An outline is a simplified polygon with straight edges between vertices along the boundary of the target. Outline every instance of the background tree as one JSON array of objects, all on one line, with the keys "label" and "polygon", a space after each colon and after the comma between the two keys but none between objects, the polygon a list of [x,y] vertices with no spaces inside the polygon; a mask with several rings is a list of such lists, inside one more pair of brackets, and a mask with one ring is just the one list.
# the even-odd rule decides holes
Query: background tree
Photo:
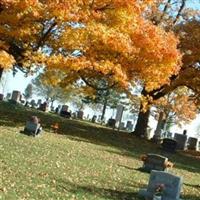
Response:
[{"label": "background tree", "polygon": [[51,102],[51,106],[53,107],[53,104],[55,101],[56,100],[61,103],[65,103],[70,101],[72,100],[75,93],[75,87],[71,86],[69,86],[65,88],[60,87],[59,84],[54,82],[52,84],[52,80],[55,75],[55,71],[49,71],[40,74],[32,81],[33,87],[33,89],[37,95],[45,98],[46,100]]},{"label": "background tree", "polygon": [[106,90],[95,90],[95,91],[94,95],[86,96],[84,97],[83,101],[88,104],[98,104],[102,105],[101,121],[103,121],[105,117],[106,110],[108,107],[112,109],[116,109],[119,104],[123,104],[124,106],[128,106],[129,102],[127,98],[127,95],[122,91],[118,88],[109,88]]},{"label": "background tree", "polygon": [[30,99],[31,97],[32,99],[33,91],[33,85],[32,84],[28,84],[24,91],[23,96],[25,97],[26,101]]},{"label": "background tree", "polygon": [[2,93],[4,94],[7,88],[8,80],[8,74],[6,73],[4,73],[0,81],[0,88],[2,89]]},{"label": "background tree", "polygon": [[164,127],[169,127],[175,124],[181,127],[183,123],[187,123],[194,119],[195,118],[197,113],[198,113],[198,109],[196,105],[190,95],[191,95],[192,92],[186,87],[179,87],[171,93],[166,95],[166,96],[161,98],[155,102],[156,104],[155,117],[158,121],[155,133],[155,137],[160,138],[161,136],[161,129],[165,130],[166,128]]},{"label": "background tree", "polygon": [[199,124],[196,130],[197,130],[197,138],[200,138],[200,126]]}]

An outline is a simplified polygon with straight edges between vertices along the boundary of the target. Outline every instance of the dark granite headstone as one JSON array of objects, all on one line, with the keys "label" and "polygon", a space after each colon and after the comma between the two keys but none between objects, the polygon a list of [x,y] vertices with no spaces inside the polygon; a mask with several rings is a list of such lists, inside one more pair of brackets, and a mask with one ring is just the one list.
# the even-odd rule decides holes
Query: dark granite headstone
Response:
[{"label": "dark granite headstone", "polygon": [[61,110],[62,111],[68,111],[69,106],[65,105],[62,105]]},{"label": "dark granite headstone", "polygon": [[60,116],[67,118],[71,118],[71,113],[67,111],[61,111],[60,114]]},{"label": "dark granite headstone", "polygon": [[41,104],[39,108],[39,110],[46,112],[48,108],[48,104],[49,103],[45,102]]},{"label": "dark granite headstone", "polygon": [[4,95],[2,94],[0,94],[0,101],[3,101],[4,97]]},{"label": "dark granite headstone", "polygon": [[150,172],[152,170],[165,171],[167,169],[165,163],[168,162],[168,158],[157,154],[147,154],[147,157],[145,161],[144,160],[143,168],[144,170]]},{"label": "dark granite headstone", "polygon": [[114,128],[115,128],[116,120],[111,118],[110,118],[107,123],[107,126]]},{"label": "dark granite headstone", "polygon": [[189,137],[188,142],[188,148],[189,150],[193,150],[198,151],[199,149],[199,142],[197,138]]},{"label": "dark granite headstone", "polygon": [[172,152],[172,153],[176,151],[177,146],[177,142],[175,140],[167,138],[164,138],[162,144],[161,144],[164,151],[168,152]]},{"label": "dark granite headstone", "polygon": [[133,127],[132,121],[127,121],[126,128],[128,131],[132,131]]},{"label": "dark granite headstone", "polygon": [[95,115],[93,116],[91,121],[93,122],[91,123],[95,123],[97,118],[97,116]]},{"label": "dark granite headstone", "polygon": [[77,114],[77,118],[79,119],[83,119],[84,113],[83,111],[78,111]]},{"label": "dark granite headstone", "polygon": [[177,149],[180,150],[185,150],[187,146],[186,147],[187,141],[187,135],[183,134],[181,134],[175,133],[174,137],[174,141],[175,139],[177,143]]}]

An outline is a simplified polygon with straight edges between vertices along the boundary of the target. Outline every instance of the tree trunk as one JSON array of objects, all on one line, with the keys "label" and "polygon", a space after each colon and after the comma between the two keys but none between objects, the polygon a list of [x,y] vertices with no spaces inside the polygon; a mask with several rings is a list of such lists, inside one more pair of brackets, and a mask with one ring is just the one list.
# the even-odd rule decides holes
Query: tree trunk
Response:
[{"label": "tree trunk", "polygon": [[0,68],[0,82],[3,74],[3,68]]},{"label": "tree trunk", "polygon": [[103,121],[105,114],[107,106],[107,96],[104,100],[103,108],[101,117],[101,121]]},{"label": "tree trunk", "polygon": [[[147,109],[145,113],[143,110],[143,106],[141,102],[140,107],[140,108],[137,121],[136,124],[135,129],[133,133],[137,136],[140,137],[145,136],[145,137],[147,136],[147,132],[148,124],[150,113],[150,108]],[[144,87],[141,93],[143,96],[147,96],[148,94],[148,93],[145,89]]]},{"label": "tree trunk", "polygon": [[146,136],[147,136],[148,120],[149,122],[150,109],[146,110],[146,112],[143,112],[142,110],[142,106],[143,108],[142,103],[140,107],[140,112],[139,112],[137,121],[134,132],[133,131],[134,135],[135,135],[139,137]]}]

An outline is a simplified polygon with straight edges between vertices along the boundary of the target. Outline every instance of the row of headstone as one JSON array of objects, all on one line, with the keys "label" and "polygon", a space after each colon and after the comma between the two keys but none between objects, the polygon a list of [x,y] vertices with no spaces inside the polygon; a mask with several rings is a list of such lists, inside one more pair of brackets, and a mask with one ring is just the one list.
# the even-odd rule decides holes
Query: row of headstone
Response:
[{"label": "row of headstone", "polygon": [[[133,125],[132,121],[127,121],[126,125],[125,127],[125,122],[120,122],[119,125],[119,129],[122,130],[132,131],[133,129]],[[116,124],[116,120],[112,118],[110,118],[107,123],[107,127],[108,126],[112,128],[115,128]]]},{"label": "row of headstone", "polygon": [[177,150],[187,150],[185,149],[199,151],[200,149],[199,150],[200,143],[199,139],[193,137],[189,137],[188,139],[187,135],[180,134],[176,133],[174,137],[174,139],[166,138],[163,139],[162,146],[163,150],[170,152],[175,152]]},{"label": "row of headstone", "polygon": [[55,110],[55,113],[58,114],[63,117],[67,118],[71,118],[71,117],[75,119],[79,119],[83,120],[84,114],[85,113],[81,110],[80,110],[76,112],[72,112],[69,110],[69,106],[67,105],[58,105]]},{"label": "row of headstone", "polygon": [[175,133],[174,138],[174,139],[177,143],[177,150],[187,150],[185,149],[199,151],[199,141],[198,139],[193,137],[189,137],[185,134],[181,134]]}]

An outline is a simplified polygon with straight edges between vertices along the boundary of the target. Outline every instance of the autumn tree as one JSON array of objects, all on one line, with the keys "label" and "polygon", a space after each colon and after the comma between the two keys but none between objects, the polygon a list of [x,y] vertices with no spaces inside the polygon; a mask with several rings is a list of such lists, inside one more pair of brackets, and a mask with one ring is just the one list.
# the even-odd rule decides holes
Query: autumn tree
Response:
[{"label": "autumn tree", "polygon": [[25,98],[27,100],[31,98],[33,94],[33,85],[32,84],[28,84],[24,91],[23,95]]},{"label": "autumn tree", "polygon": [[154,110],[155,115],[158,121],[154,136],[156,140],[156,138],[160,138],[161,134],[161,129],[164,129],[164,127],[168,127],[174,124],[175,124],[181,127],[183,123],[185,123],[189,122],[195,118],[198,111],[197,107],[190,95],[193,92],[186,87],[179,87],[172,92],[159,99],[154,102],[156,109],[157,110]]},{"label": "autumn tree", "polygon": [[[178,74],[181,64],[181,56],[177,48],[178,40],[174,34],[156,23],[148,19],[149,10],[154,7],[154,0],[97,0],[93,1],[89,0],[72,1],[64,0],[60,1],[46,0],[42,1],[36,0],[15,0],[11,1],[3,0],[0,6],[0,48],[1,52],[0,57],[0,66],[1,70],[13,67],[21,70],[27,73],[31,73],[40,66],[44,66],[48,70],[56,70],[66,74],[60,79],[53,79],[51,83],[59,82],[63,87],[76,81],[81,79],[89,86],[100,90],[104,90],[116,86],[123,87],[126,91],[130,84],[140,81],[144,88],[143,94],[146,101],[150,101],[148,97],[157,90],[170,83],[170,79]],[[107,85],[98,89],[93,80],[101,80],[102,78],[106,79]],[[145,124],[140,125],[135,129],[142,133],[148,120],[143,120]],[[142,105],[140,111],[145,111]],[[139,117],[144,113],[140,112]],[[178,11],[177,19],[180,15]]]},{"label": "autumn tree", "polygon": [[152,20],[154,24],[158,24],[167,30],[174,31],[178,36],[180,40],[179,48],[183,56],[182,61],[183,65],[181,69],[178,74],[170,77],[170,84],[164,85],[157,89],[148,92],[145,85],[141,93],[143,97],[148,103],[146,106],[146,112],[142,112],[143,104],[141,106],[138,119],[134,133],[137,135],[145,134],[147,129],[148,120],[150,112],[150,108],[153,101],[163,97],[177,88],[181,86],[186,86],[192,90],[194,94],[192,94],[194,102],[198,107],[200,97],[199,92],[200,74],[199,61],[200,63],[199,50],[200,45],[199,38],[200,29],[199,22],[199,11],[197,10],[186,8],[186,0],[178,1],[158,1],[157,7],[155,7],[151,10],[152,12],[148,17]]},{"label": "autumn tree", "polygon": [[[38,62],[45,62],[46,66],[63,70],[67,74],[73,75],[76,79],[82,76],[89,78],[95,73],[101,75],[111,77],[113,82],[126,86],[129,80],[137,78],[144,79],[149,90],[156,88],[161,84],[167,83],[171,75],[178,72],[179,68],[179,54],[176,49],[177,41],[173,34],[165,32],[160,28],[155,26],[143,17],[143,12],[151,1],[146,1],[140,2],[136,0],[128,1],[117,0],[107,1],[79,1],[79,3],[72,1],[53,1],[49,0],[43,1],[19,1],[2,1],[1,6],[0,18],[1,20],[1,47],[3,52],[14,58],[16,66],[22,69],[33,67],[33,61]],[[44,46],[49,48],[52,55],[42,59],[41,52],[45,51]],[[67,56],[76,49],[80,51],[82,56],[78,57]],[[150,76],[153,69],[156,78],[152,81]],[[160,73],[166,65],[168,66],[164,73]],[[13,59],[9,58],[10,63],[7,66],[11,65]]]},{"label": "autumn tree", "polygon": [[61,74],[57,75],[55,71],[44,71],[44,72],[39,74],[36,78],[32,80],[33,90],[37,95],[45,98],[46,100],[51,102],[51,106],[53,106],[53,104],[56,100],[61,103],[65,103],[71,101],[75,95],[77,87],[76,89],[73,85],[68,85],[68,86],[64,88],[57,84],[56,83],[52,84],[52,80],[56,77],[57,79],[60,75]]},{"label": "autumn tree", "polygon": [[[114,109],[120,104],[126,105],[128,104],[127,99],[128,101],[127,96],[123,91],[122,88],[120,91],[120,88],[109,88],[106,90],[94,90],[94,94],[89,96],[88,95],[83,98],[83,101],[88,104],[98,104],[102,105],[102,109],[101,120],[102,122],[105,116],[106,110],[109,107],[113,109]],[[100,80],[100,83],[98,84],[103,84]]]}]

